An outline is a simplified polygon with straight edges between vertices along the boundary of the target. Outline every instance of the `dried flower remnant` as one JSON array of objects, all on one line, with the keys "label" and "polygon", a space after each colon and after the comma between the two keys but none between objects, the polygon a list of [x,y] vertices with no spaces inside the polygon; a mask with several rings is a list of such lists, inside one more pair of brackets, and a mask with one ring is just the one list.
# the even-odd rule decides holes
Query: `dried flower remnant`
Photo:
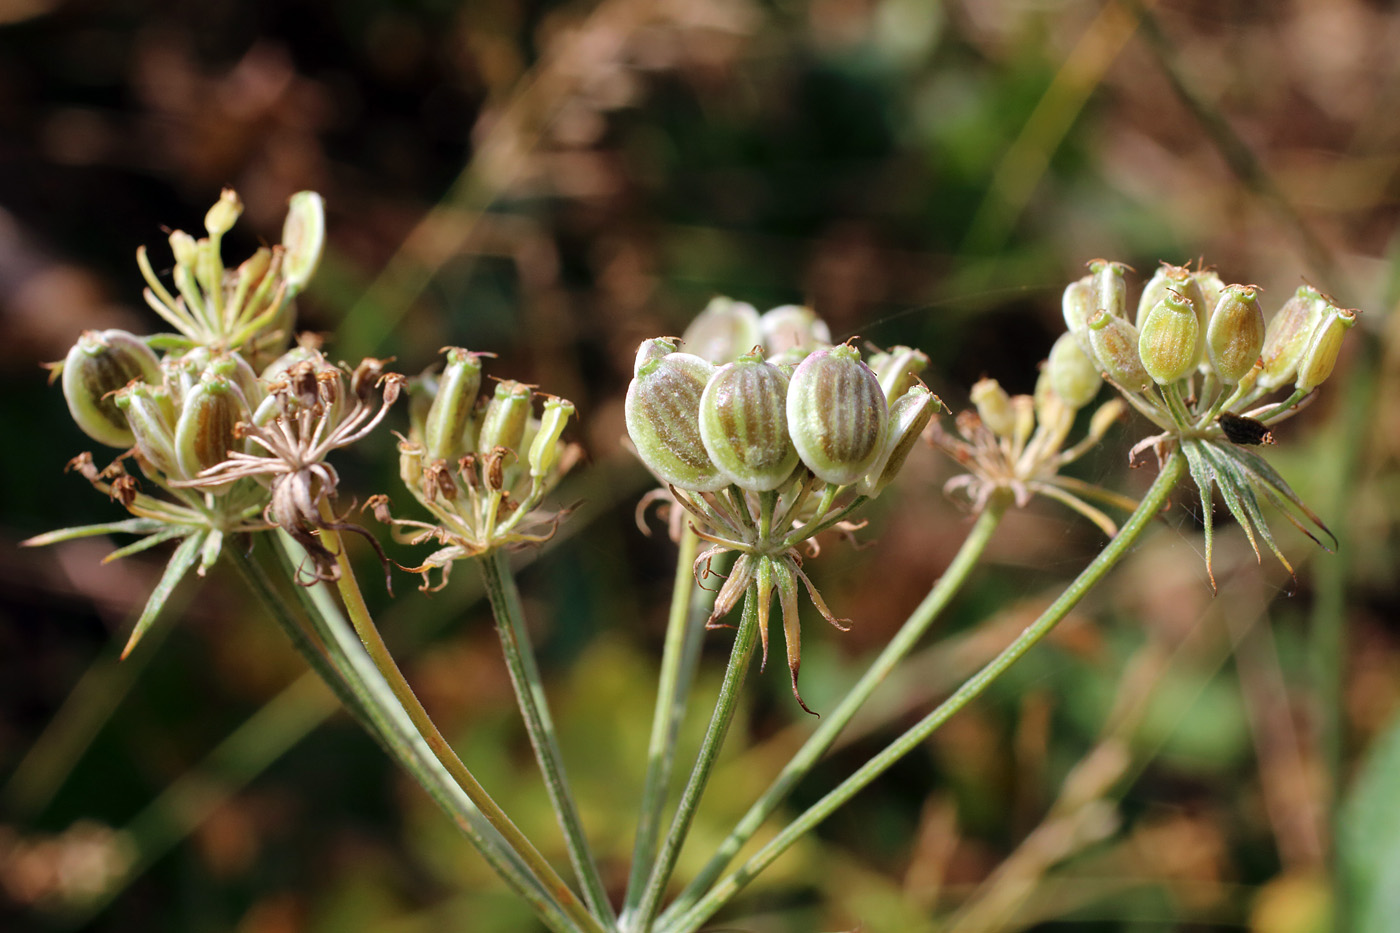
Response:
[{"label": "dried flower remnant", "polygon": [[718,360],[739,352],[721,367],[678,349],[677,341],[659,338],[642,343],[628,396],[626,425],[635,451],[666,487],[643,498],[641,508],[657,500],[666,504],[674,538],[684,513],[697,536],[711,545],[694,563],[699,582],[711,575],[710,562],[725,550],[739,555],[719,591],[707,625],[715,628],[746,594],[755,601],[764,665],[768,654],[771,603],[776,593],[781,613],[793,694],[809,713],[798,689],[801,649],[798,603],[800,583],[824,619],[844,630],[802,568],[803,552],[817,554],[816,535],[833,528],[850,534],[858,527],[847,519],[859,505],[887,486],[941,403],[915,377],[928,358],[904,347],[877,353],[869,366],[852,346],[830,347],[827,326],[808,309],[785,305],[757,318],[765,343],[742,352],[731,337],[737,331],[746,342],[754,320],[747,305],[717,300],[705,312],[699,332],[717,332],[730,338],[717,353]]}]

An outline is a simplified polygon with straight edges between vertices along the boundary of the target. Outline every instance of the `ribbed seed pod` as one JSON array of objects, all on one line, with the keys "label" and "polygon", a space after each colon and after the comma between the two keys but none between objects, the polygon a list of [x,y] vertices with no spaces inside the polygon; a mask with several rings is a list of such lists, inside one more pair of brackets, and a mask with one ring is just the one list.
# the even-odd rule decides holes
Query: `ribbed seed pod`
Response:
[{"label": "ribbed seed pod", "polygon": [[[970,397],[983,424],[997,436],[1005,438],[1011,437],[1015,429],[1015,417],[1009,395],[996,379],[982,378],[971,387]],[[1073,342],[1073,335],[1066,335]]]},{"label": "ribbed seed pod", "polygon": [[877,496],[896,476],[932,418],[943,404],[924,385],[916,385],[890,405],[888,425],[879,455],[870,471],[861,481],[862,495]]},{"label": "ribbed seed pod", "polygon": [[204,380],[185,396],[175,429],[174,444],[177,465],[182,478],[193,479],[202,471],[226,461],[231,450],[241,449],[241,444],[235,435],[235,425],[249,417],[239,390],[231,380],[217,375]]},{"label": "ribbed seed pod", "polygon": [[301,191],[291,197],[283,229],[281,242],[286,251],[282,263],[282,276],[292,294],[300,292],[314,274],[321,258],[324,244],[324,202],[320,195],[312,191]]},{"label": "ribbed seed pod", "polygon": [[531,388],[521,383],[508,380],[497,383],[493,397],[487,405],[482,418],[477,444],[477,452],[483,455],[489,454],[498,447],[518,454],[531,413]]},{"label": "ribbed seed pod", "polygon": [[1258,289],[1251,285],[1230,285],[1223,290],[1211,316],[1207,332],[1207,356],[1219,379],[1226,385],[1236,385],[1250,370],[1259,359],[1265,336],[1265,324],[1262,311],[1258,301]]},{"label": "ribbed seed pod", "polygon": [[700,436],[711,460],[730,481],[749,491],[761,492],[773,489],[782,484],[797,466],[798,454],[789,435],[786,413],[788,377],[777,367],[753,356],[748,356],[719,368],[710,379],[701,398],[699,418]]},{"label": "ribbed seed pod", "polygon": [[1265,342],[1261,354],[1264,367],[1257,381],[1259,387],[1272,391],[1294,382],[1299,363],[1328,303],[1319,291],[1305,284],[1299,288],[1274,317],[1267,327]]},{"label": "ribbed seed pod", "polygon": [[132,383],[114,396],[118,407],[123,411],[134,436],[136,450],[147,463],[167,476],[178,477],[180,473],[174,444],[175,411],[167,390],[142,383]]},{"label": "ribbed seed pod", "polygon": [[1136,328],[1129,322],[1101,309],[1087,322],[1093,357],[1101,371],[1125,390],[1135,392],[1145,391],[1152,383],[1152,379],[1143,366],[1139,353],[1139,335]]},{"label": "ribbed seed pod", "polygon": [[162,379],[159,360],[146,344],[129,332],[114,330],[84,332],[66,356],[62,370],[61,385],[72,418],[81,430],[96,441],[117,448],[130,447],[135,439],[124,415],[110,395],[135,379],[158,383]]},{"label": "ribbed seed pod", "polygon": [[1102,384],[1102,379],[1094,362],[1083,350],[1079,341],[1071,334],[1067,333],[1060,336],[1052,347],[1046,363],[1050,386],[1065,404],[1076,410],[1085,406],[1096,397]]},{"label": "ribbed seed pod", "polygon": [[547,476],[558,461],[560,437],[569,419],[575,412],[575,406],[569,401],[554,397],[546,399],[540,424],[531,443],[528,456],[528,462],[532,479],[541,479]]},{"label": "ribbed seed pod", "polygon": [[929,363],[929,357],[921,351],[905,346],[899,345],[875,354],[871,357],[868,364],[877,377],[887,400],[891,404],[906,393],[916,384],[918,375],[926,369]]},{"label": "ribbed seed pod", "polygon": [[808,307],[796,305],[784,305],[769,310],[760,317],[760,327],[768,356],[776,356],[790,350],[809,351],[831,345],[831,336],[828,326]]},{"label": "ribbed seed pod", "polygon": [[1307,393],[1316,388],[1329,377],[1338,357],[1345,334],[1355,323],[1357,315],[1356,310],[1339,308],[1329,305],[1321,320],[1315,329],[1299,364],[1296,388]]},{"label": "ribbed seed pod", "polygon": [[868,472],[879,454],[888,422],[888,403],[878,378],[861,359],[858,351],[847,344],[813,352],[794,371],[786,396],[786,413],[789,432],[800,459],[819,479],[839,485],[851,484]]},{"label": "ribbed seed pod", "polygon": [[1091,273],[1070,284],[1065,290],[1062,297],[1062,312],[1068,331],[1087,345],[1088,336],[1087,329],[1089,320],[1097,309],[1095,305],[1096,293],[1094,277]]},{"label": "ribbed seed pod", "polygon": [[1227,285],[1214,269],[1206,269],[1192,273],[1192,277],[1199,288],[1204,301],[1204,308],[1208,315],[1218,306]]},{"label": "ribbed seed pod", "polygon": [[453,463],[475,446],[474,438],[469,439],[468,430],[475,408],[481,385],[482,368],[479,354],[457,347],[445,348],[447,362],[438,381],[436,394],[424,420],[423,434],[425,451],[430,460],[442,459]]},{"label": "ribbed seed pod", "polygon": [[1127,302],[1127,288],[1125,275],[1126,265],[1122,263],[1102,260],[1096,260],[1089,264],[1094,286],[1094,310],[1105,310],[1117,317],[1125,317]]},{"label": "ribbed seed pod", "polygon": [[1143,366],[1154,381],[1161,385],[1174,383],[1194,371],[1201,356],[1203,334],[1194,303],[1176,291],[1168,290],[1166,297],[1154,306],[1140,328],[1139,341],[1139,353]]},{"label": "ribbed seed pod", "polygon": [[629,438],[645,465],[664,482],[685,490],[705,492],[717,490],[729,484],[730,480],[712,463],[701,437],[699,418],[700,403],[708,381],[716,371],[715,365],[693,354],[672,352],[656,355],[659,345],[675,345],[665,341],[652,340],[644,343],[638,355],[639,364],[626,396],[625,417]]},{"label": "ribbed seed pod", "polygon": [[682,336],[682,343],[688,352],[718,364],[730,362],[747,353],[763,343],[759,314],[752,305],[721,296],[712,299],[706,307],[689,325]]}]

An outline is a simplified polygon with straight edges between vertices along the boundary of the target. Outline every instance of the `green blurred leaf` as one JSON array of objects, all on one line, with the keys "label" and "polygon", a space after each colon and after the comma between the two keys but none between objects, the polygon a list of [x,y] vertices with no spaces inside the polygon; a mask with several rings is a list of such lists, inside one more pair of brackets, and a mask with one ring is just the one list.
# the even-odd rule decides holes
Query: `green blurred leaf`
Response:
[{"label": "green blurred leaf", "polygon": [[1338,833],[1338,852],[1342,867],[1345,890],[1343,901],[1352,905],[1351,929],[1356,933],[1388,933],[1395,929],[1396,918],[1400,916],[1400,792],[1400,717],[1396,717],[1374,743],[1343,806]]}]

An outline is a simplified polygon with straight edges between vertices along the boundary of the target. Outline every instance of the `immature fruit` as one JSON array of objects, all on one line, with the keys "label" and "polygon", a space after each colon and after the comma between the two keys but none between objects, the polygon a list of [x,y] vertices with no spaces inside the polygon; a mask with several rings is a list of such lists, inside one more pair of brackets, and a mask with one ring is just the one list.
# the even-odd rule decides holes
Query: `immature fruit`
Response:
[{"label": "immature fruit", "polygon": [[797,466],[798,454],[789,435],[786,413],[788,378],[779,368],[754,356],[746,356],[717,370],[708,383],[700,400],[700,437],[711,460],[730,481],[749,491],[761,492],[773,489],[782,484]]},{"label": "immature fruit", "polygon": [[1201,355],[1203,336],[1194,301],[1175,291],[1168,290],[1167,295],[1151,309],[1141,327],[1139,337],[1139,353],[1143,366],[1154,381],[1161,385],[1173,384],[1195,370]]},{"label": "immature fruit", "polygon": [[896,476],[932,418],[943,404],[926,386],[916,385],[890,405],[888,423],[883,444],[873,467],[862,481],[861,493],[868,496],[878,495]]},{"label": "immature fruit", "polygon": [[1139,354],[1139,335],[1136,328],[1124,319],[1100,309],[1088,322],[1089,336],[1094,359],[1101,371],[1126,391],[1135,392],[1145,391],[1152,383],[1152,379],[1144,367]]},{"label": "immature fruit", "polygon": [[813,352],[794,370],[786,397],[786,417],[792,441],[802,462],[821,480],[839,485],[852,484],[869,470],[880,452],[888,419],[888,404],[878,378],[860,358],[859,352],[847,344]]},{"label": "immature fruit", "polygon": [[528,460],[531,478],[537,480],[546,478],[559,460],[560,438],[569,418],[575,413],[575,406],[569,401],[551,396],[545,402],[542,417],[529,449]]},{"label": "immature fruit", "polygon": [[111,395],[135,379],[157,383],[162,379],[159,360],[144,342],[127,331],[114,330],[84,332],[69,352],[63,364],[61,380],[63,393],[74,421],[87,435],[103,444],[119,448],[130,447],[135,441],[125,416]]},{"label": "immature fruit", "polygon": [[664,482],[689,491],[716,491],[731,482],[712,462],[701,438],[699,419],[700,401],[710,377],[717,371],[713,364],[693,354],[666,351],[667,345],[674,350],[674,344],[664,341],[647,341],[639,351],[636,371],[626,396],[625,417],[629,438],[645,465]]},{"label": "immature fruit", "polygon": [[469,436],[469,431],[481,384],[482,368],[479,355],[458,347],[446,348],[447,363],[437,382],[437,390],[423,423],[424,447],[429,460],[442,459],[453,463],[476,445]]},{"label": "immature fruit", "polygon": [[477,452],[486,455],[499,448],[518,453],[531,415],[531,388],[521,383],[507,380],[497,383],[494,395],[484,411],[477,441]]},{"label": "immature fruit", "polygon": [[713,299],[691,323],[682,336],[682,344],[688,352],[717,364],[733,361],[762,343],[759,314],[752,305],[721,296]]},{"label": "immature fruit", "polygon": [[1050,386],[1065,404],[1076,410],[1089,404],[1097,395],[1102,384],[1102,379],[1094,362],[1083,350],[1078,340],[1071,334],[1062,334],[1052,347],[1046,365]]},{"label": "immature fruit", "polygon": [[[973,385],[970,391],[970,399],[973,403],[983,424],[997,436],[1009,439],[1014,434],[1016,420],[1009,395],[996,379],[984,378]],[[1073,335],[1067,335],[1070,340],[1074,340]]]},{"label": "immature fruit", "polygon": [[1312,391],[1328,378],[1338,357],[1345,334],[1356,322],[1357,311],[1329,306],[1315,329],[1299,364],[1296,389],[1306,392]]},{"label": "immature fruit", "polygon": [[1261,354],[1264,368],[1257,380],[1257,386],[1267,390],[1275,390],[1295,381],[1299,364],[1311,338],[1329,303],[1317,290],[1305,284],[1286,302],[1267,327],[1265,342]]},{"label": "immature fruit", "polygon": [[1085,344],[1088,340],[1088,321],[1098,309],[1095,305],[1095,293],[1094,276],[1091,274],[1071,283],[1065,290],[1062,297],[1062,312],[1068,331]]},{"label": "immature fruit", "polygon": [[125,416],[134,436],[136,450],[145,462],[167,476],[178,477],[180,472],[174,445],[174,433],[176,413],[168,392],[163,388],[137,382],[129,385],[114,396],[116,403]]},{"label": "immature fruit", "polygon": [[1230,285],[1223,290],[1209,322],[1206,344],[1208,358],[1217,375],[1224,384],[1235,385],[1250,371],[1259,358],[1265,340],[1265,322],[1257,297],[1258,289],[1250,285]]},{"label": "immature fruit", "polygon": [[312,191],[301,191],[291,197],[282,235],[282,244],[286,251],[282,263],[282,276],[292,294],[300,292],[314,274],[321,258],[324,245],[324,202],[320,195]]},{"label": "immature fruit", "polygon": [[202,381],[185,396],[175,430],[174,445],[179,472],[186,479],[193,479],[202,471],[226,461],[231,450],[240,449],[241,445],[235,434],[236,424],[248,418],[240,392],[231,380],[217,375]]},{"label": "immature fruit", "polygon": [[828,325],[809,308],[797,305],[783,305],[765,312],[760,318],[760,327],[767,352],[771,356],[777,356],[792,350],[807,352],[830,345],[831,337]]}]

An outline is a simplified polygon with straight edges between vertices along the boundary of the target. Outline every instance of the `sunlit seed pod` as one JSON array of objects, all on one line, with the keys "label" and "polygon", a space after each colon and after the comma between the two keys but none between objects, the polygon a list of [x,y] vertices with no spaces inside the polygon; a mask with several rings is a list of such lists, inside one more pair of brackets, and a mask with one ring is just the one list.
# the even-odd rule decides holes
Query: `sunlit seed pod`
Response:
[{"label": "sunlit seed pod", "polygon": [[1127,302],[1126,267],[1125,263],[1102,260],[1095,260],[1089,265],[1093,281],[1093,294],[1094,310],[1105,310],[1117,317],[1125,317]]},{"label": "sunlit seed pod", "polygon": [[646,339],[640,344],[634,360],[634,377],[653,365],[655,361],[678,351],[678,343],[675,339],[668,337]]},{"label": "sunlit seed pod", "polygon": [[868,472],[879,454],[888,420],[888,404],[877,375],[861,360],[859,351],[847,344],[813,352],[794,370],[786,395],[786,415],[789,434],[801,460],[819,479],[839,485],[851,484]]},{"label": "sunlit seed pod", "polygon": [[887,400],[891,404],[911,389],[918,381],[918,377],[927,367],[929,363],[928,355],[919,350],[898,344],[887,351],[878,352],[871,357],[868,364],[877,377]]},{"label": "sunlit seed pod", "polygon": [[[997,380],[989,378],[982,378],[972,386],[970,392],[970,399],[975,406],[982,423],[996,435],[1005,438],[1011,438],[1015,429],[1015,415],[1012,409],[1010,397]],[[1066,334],[1068,338],[1073,341],[1073,336]]]},{"label": "sunlit seed pod", "polygon": [[793,349],[810,351],[831,345],[831,335],[827,324],[808,307],[796,305],[783,305],[765,312],[760,318],[760,325],[764,346],[769,356],[775,356]]},{"label": "sunlit seed pod", "polygon": [[498,447],[519,453],[527,424],[531,414],[531,387],[510,380],[497,383],[493,398],[488,403],[482,418],[476,448],[478,453],[484,455],[489,454]]},{"label": "sunlit seed pod", "polygon": [[664,482],[689,491],[716,491],[731,482],[712,462],[701,438],[699,419],[700,402],[708,381],[716,371],[715,365],[693,354],[673,352],[658,356],[648,355],[648,345],[654,346],[661,341],[646,341],[638,355],[639,360],[646,356],[629,386],[625,402],[625,419],[630,440],[645,465]]},{"label": "sunlit seed pod", "polygon": [[1096,290],[1094,282],[1095,276],[1091,273],[1070,284],[1065,290],[1062,297],[1062,312],[1068,331],[1082,341],[1087,342],[1087,333],[1088,321],[1098,309],[1095,305]]},{"label": "sunlit seed pod", "polygon": [[763,342],[759,313],[752,305],[721,296],[712,299],[703,311],[692,321],[683,334],[681,342],[686,351],[717,364],[730,362],[751,351]]},{"label": "sunlit seed pod", "polygon": [[1139,353],[1143,366],[1154,381],[1161,385],[1174,383],[1194,371],[1200,358],[1203,334],[1193,303],[1174,291],[1169,290],[1166,296],[1148,314],[1139,332]]},{"label": "sunlit seed pod", "polygon": [[1300,361],[1329,302],[1313,287],[1305,285],[1299,288],[1268,324],[1261,356],[1264,367],[1257,380],[1257,387],[1272,391],[1294,382]]},{"label": "sunlit seed pod", "polygon": [[126,417],[115,402],[111,394],[136,379],[155,383],[161,381],[161,370],[158,358],[143,341],[125,330],[85,331],[68,353],[62,366],[61,387],[72,418],[81,430],[96,441],[117,448],[129,447],[135,442]]},{"label": "sunlit seed pod", "polygon": [[1251,285],[1230,285],[1223,290],[1211,316],[1207,332],[1207,358],[1221,382],[1227,385],[1237,384],[1259,360],[1265,337],[1265,324],[1262,310],[1258,301],[1258,289]]},{"label": "sunlit seed pod", "polygon": [[1203,269],[1192,273],[1192,277],[1199,288],[1204,301],[1204,308],[1209,315],[1218,306],[1227,285],[1214,269]]},{"label": "sunlit seed pod", "polygon": [[282,276],[292,294],[300,292],[314,275],[320,261],[324,247],[324,202],[320,195],[312,191],[300,191],[291,197],[281,239],[285,252],[281,266]]},{"label": "sunlit seed pod", "polygon": [[880,452],[871,469],[861,482],[861,494],[873,497],[878,495],[894,478],[899,472],[930,421],[942,406],[941,401],[923,385],[916,385],[890,405],[887,428]]},{"label": "sunlit seed pod", "polygon": [[428,458],[454,461],[471,449],[467,445],[468,426],[474,414],[481,384],[482,367],[479,354],[458,347],[450,347],[445,349],[447,361],[443,371],[437,382],[437,392],[424,421],[423,440]]},{"label": "sunlit seed pod", "polygon": [[1060,336],[1052,347],[1046,363],[1046,369],[1051,387],[1065,404],[1076,410],[1085,406],[1096,397],[1102,384],[1100,373],[1094,362],[1084,351],[1079,341],[1071,334],[1066,333]]},{"label": "sunlit seed pod", "polygon": [[242,450],[242,445],[235,433],[235,426],[249,417],[239,390],[230,379],[214,377],[203,381],[184,399],[175,428],[174,443],[177,464],[182,478],[193,479],[202,471],[226,461],[231,450]]},{"label": "sunlit seed pod", "polygon": [[1144,367],[1139,354],[1139,335],[1136,328],[1129,322],[1101,309],[1089,321],[1089,334],[1093,357],[1101,372],[1128,392],[1143,392],[1151,385],[1153,380]]},{"label": "sunlit seed pod", "polygon": [[145,462],[167,476],[180,477],[180,471],[174,443],[176,412],[166,390],[139,382],[128,385],[114,396],[118,406],[125,415],[134,437],[136,451]]},{"label": "sunlit seed pod", "polygon": [[575,412],[574,404],[566,400],[552,397],[546,399],[539,425],[529,448],[528,462],[532,479],[542,479],[549,475],[559,461],[560,438],[569,419]]},{"label": "sunlit seed pod", "polygon": [[779,368],[754,356],[747,356],[719,368],[710,379],[701,397],[699,417],[700,437],[711,460],[728,479],[745,490],[761,492],[776,488],[788,478],[798,463],[798,454],[789,433],[786,411],[789,379]]},{"label": "sunlit seed pod", "polygon": [[226,187],[222,191],[219,201],[206,213],[205,222],[206,229],[211,237],[219,237],[230,230],[235,224],[242,212],[243,206],[236,192],[231,188]]},{"label": "sunlit seed pod", "polygon": [[1356,323],[1357,311],[1350,309],[1344,309],[1329,305],[1313,334],[1298,366],[1298,375],[1295,387],[1300,391],[1309,392],[1321,385],[1330,375],[1338,358],[1346,332]]}]

